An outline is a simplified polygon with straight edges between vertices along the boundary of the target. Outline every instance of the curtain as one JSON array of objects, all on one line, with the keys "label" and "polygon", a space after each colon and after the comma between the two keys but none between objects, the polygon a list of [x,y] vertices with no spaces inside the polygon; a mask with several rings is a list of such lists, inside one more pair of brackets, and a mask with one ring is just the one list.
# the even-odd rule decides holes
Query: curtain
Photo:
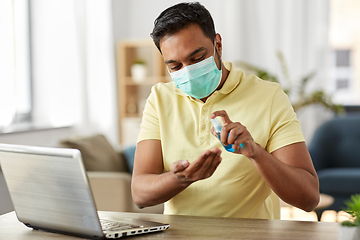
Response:
[{"label": "curtain", "polygon": [[0,7],[0,74],[0,131],[5,130],[5,128],[11,124],[15,115],[16,110],[15,107],[15,70],[14,37],[13,14],[13,5],[11,0],[1,2]]},{"label": "curtain", "polygon": [[83,126],[78,126],[80,132],[95,133],[101,133],[105,135],[110,142],[114,145],[118,144],[118,125],[117,90],[115,64],[115,54],[112,19],[111,4],[111,0],[79,0],[74,1],[76,21],[76,27],[77,47],[79,56],[79,65],[81,70],[83,91],[82,96],[83,101],[82,116],[81,122]]},{"label": "curtain", "polygon": [[38,0],[31,0],[32,45],[34,105],[34,121],[55,126],[72,126],[73,135],[89,135],[102,132],[115,146],[118,142],[118,135],[116,89],[114,47],[112,31],[110,0],[54,0],[50,1]]},{"label": "curtain", "polygon": [[[280,75],[281,67],[276,57],[276,53],[279,49],[284,55],[289,67],[291,77],[295,80],[305,75],[311,71],[316,70],[318,79],[322,79],[325,76],[328,50],[328,25],[329,1],[325,0],[306,0],[298,1],[276,0],[243,0],[239,1],[234,0],[225,2],[222,12],[214,14],[215,21],[222,22],[217,31],[223,34],[224,50],[224,57],[231,61],[242,60],[267,69],[272,72]],[[323,81],[315,81],[321,86]]]},{"label": "curtain", "polygon": [[[298,88],[301,78],[312,72],[316,74],[309,82],[306,91],[312,91],[317,89],[326,90],[330,81],[329,72],[329,18],[329,0],[305,0],[299,1],[277,0],[225,0],[222,7],[213,5],[213,16],[217,25],[217,30],[223,37],[224,53],[224,59],[232,61],[241,60],[263,68],[279,77],[282,85],[287,88],[287,83],[282,74],[281,65],[277,57],[278,50],[284,55],[289,71],[293,93]],[[314,131],[320,124],[334,116],[317,105],[299,110],[298,114],[306,140],[310,142]],[[296,100],[296,96],[290,95],[290,101]],[[201,1],[205,4],[208,1]]]},{"label": "curtain", "polygon": [[0,2],[0,88],[0,131],[8,132],[12,129],[11,125],[20,123],[29,118],[31,110],[31,93],[30,88],[31,82],[29,60],[30,62],[29,49],[29,30],[28,26],[29,10],[28,1],[17,1],[5,0]]}]

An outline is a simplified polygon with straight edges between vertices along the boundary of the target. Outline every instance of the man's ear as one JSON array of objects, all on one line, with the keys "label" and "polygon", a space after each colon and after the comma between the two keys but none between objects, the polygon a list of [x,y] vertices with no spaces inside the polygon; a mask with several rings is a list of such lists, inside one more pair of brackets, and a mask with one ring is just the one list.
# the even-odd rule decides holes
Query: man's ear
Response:
[{"label": "man's ear", "polygon": [[220,34],[218,32],[215,36],[215,46],[219,55],[220,59],[222,56],[222,39]]}]

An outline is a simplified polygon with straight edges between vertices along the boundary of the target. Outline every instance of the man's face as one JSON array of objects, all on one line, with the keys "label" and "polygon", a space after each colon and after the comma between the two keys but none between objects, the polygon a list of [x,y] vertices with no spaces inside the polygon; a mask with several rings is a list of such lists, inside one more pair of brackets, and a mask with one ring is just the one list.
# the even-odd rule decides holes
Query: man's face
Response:
[{"label": "man's face", "polygon": [[[220,64],[218,54],[214,55],[214,44],[211,39],[206,36],[198,25],[193,24],[172,35],[168,35],[163,37],[160,41],[160,48],[166,65],[171,73],[179,70],[187,66],[194,64],[203,60],[211,56],[214,56],[217,66],[220,70]],[[220,48],[221,44],[220,36],[216,34],[216,44],[217,46],[220,39]],[[217,50],[221,53],[221,48]]]}]

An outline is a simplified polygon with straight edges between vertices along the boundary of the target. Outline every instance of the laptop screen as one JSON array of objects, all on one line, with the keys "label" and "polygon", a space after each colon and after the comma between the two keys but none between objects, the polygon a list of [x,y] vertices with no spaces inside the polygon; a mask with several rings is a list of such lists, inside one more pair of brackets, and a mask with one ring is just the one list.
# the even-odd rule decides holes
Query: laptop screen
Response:
[{"label": "laptop screen", "polygon": [[50,148],[21,146],[0,144],[0,157],[1,165],[4,175],[18,219],[25,224],[36,228],[55,229],[60,231],[77,233],[95,236],[103,236],[95,205],[81,158],[80,151],[73,149]]}]

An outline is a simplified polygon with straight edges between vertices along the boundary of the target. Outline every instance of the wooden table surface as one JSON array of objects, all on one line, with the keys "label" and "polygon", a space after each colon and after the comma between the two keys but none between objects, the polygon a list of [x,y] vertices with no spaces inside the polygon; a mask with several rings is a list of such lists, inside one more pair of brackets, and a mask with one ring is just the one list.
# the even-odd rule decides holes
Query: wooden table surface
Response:
[{"label": "wooden table surface", "polygon": [[[116,219],[115,217],[138,218],[166,223],[170,223],[170,228],[163,232],[132,236],[125,238],[130,240],[141,239],[195,239],[199,240],[220,239],[260,239],[265,240],[269,239],[276,240],[288,240],[292,239],[297,240],[337,240],[339,223],[314,222],[279,220],[244,219],[222,218],[197,217],[189,216],[182,216],[155,214],[106,212],[99,212],[100,217],[110,217]],[[40,240],[45,239],[80,239],[80,238],[33,230],[27,227],[17,220],[15,212],[11,212],[0,216],[0,240],[21,240],[25,239],[29,240],[34,239]]]}]

